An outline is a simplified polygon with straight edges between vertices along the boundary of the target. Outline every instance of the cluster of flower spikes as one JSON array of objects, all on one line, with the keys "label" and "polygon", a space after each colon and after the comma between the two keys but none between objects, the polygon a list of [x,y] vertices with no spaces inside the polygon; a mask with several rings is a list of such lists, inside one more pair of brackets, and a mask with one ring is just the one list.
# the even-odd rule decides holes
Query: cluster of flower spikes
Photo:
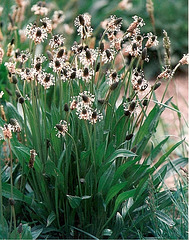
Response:
[{"label": "cluster of flower spikes", "polygon": [[90,92],[84,91],[85,92],[81,93],[77,96],[72,98],[72,100],[70,104],[70,109],[72,110],[76,109],[76,114],[77,114],[79,119],[87,120],[92,124],[94,124],[103,119],[102,113],[100,113],[100,111],[96,109],[93,109],[93,104],[95,100],[94,95],[93,96]]}]

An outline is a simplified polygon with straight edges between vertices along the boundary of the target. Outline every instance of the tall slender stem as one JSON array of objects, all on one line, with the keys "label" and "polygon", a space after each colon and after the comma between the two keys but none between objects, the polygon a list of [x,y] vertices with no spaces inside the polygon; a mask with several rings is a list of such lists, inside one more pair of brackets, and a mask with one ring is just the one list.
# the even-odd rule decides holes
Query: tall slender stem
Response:
[{"label": "tall slender stem", "polygon": [[94,155],[93,147],[90,132],[89,134],[89,129],[86,121],[84,121],[85,123],[86,128],[89,140],[89,143],[91,148],[91,152],[93,160],[94,167],[95,181],[95,185],[97,183],[96,176],[96,163]]},{"label": "tall slender stem", "polygon": [[[13,190],[13,164],[12,160],[13,160],[12,156],[12,152],[10,143],[10,139],[8,139],[8,145],[10,153],[10,164],[11,162],[10,170],[10,174],[11,190],[11,200],[14,201]],[[13,218],[14,224],[14,230],[16,230],[16,217],[15,213],[14,204],[11,204],[11,210]]]},{"label": "tall slender stem", "polygon": [[76,158],[77,170],[78,183],[81,196],[82,196],[82,192],[80,178],[79,163],[79,159],[78,155],[77,146],[73,137],[67,132],[65,133],[72,139],[75,149]]}]

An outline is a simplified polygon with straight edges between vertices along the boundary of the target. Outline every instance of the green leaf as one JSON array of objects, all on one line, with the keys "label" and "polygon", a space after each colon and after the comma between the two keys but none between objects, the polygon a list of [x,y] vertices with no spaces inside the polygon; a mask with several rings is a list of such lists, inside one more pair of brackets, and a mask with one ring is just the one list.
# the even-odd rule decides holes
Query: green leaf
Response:
[{"label": "green leaf", "polygon": [[110,229],[104,229],[102,233],[102,236],[111,236],[112,232],[112,230]]},{"label": "green leaf", "polygon": [[10,236],[10,239],[20,239],[20,235],[21,236],[21,239],[31,240],[33,239],[31,231],[31,227],[29,226],[27,225],[29,224],[23,224],[22,227],[22,233],[20,234],[18,232],[18,228],[14,230],[13,231]]},{"label": "green leaf", "polygon": [[53,210],[48,217],[47,219],[47,223],[46,227],[50,226],[53,221],[55,220],[56,216]]},{"label": "green leaf", "polygon": [[61,170],[62,163],[64,156],[66,152],[66,150],[63,150],[58,161],[58,164],[57,165],[59,170]]},{"label": "green leaf", "polygon": [[137,133],[137,134],[133,143],[133,146],[137,145],[137,154],[139,155],[143,153],[144,149],[149,141],[149,140],[154,133],[155,133],[158,123],[160,117],[162,112],[163,112],[166,107],[166,105],[170,102],[171,98],[161,107],[160,108],[158,104],[156,104],[147,117]]},{"label": "green leaf", "polygon": [[138,160],[136,157],[134,160],[127,161],[127,162],[118,167],[118,168],[115,173],[114,180],[114,182],[116,182],[128,167],[132,165],[134,166],[135,164]]},{"label": "green leaf", "polygon": [[54,162],[50,160],[48,160],[45,165],[45,169],[46,173],[47,174],[51,176],[54,176],[58,181],[60,185],[61,183],[61,187],[63,185],[64,181],[64,177],[62,173],[56,166]]},{"label": "green leaf", "polygon": [[27,225],[29,224],[23,224],[22,228],[23,227],[22,235],[22,239],[33,239],[31,231],[31,227],[29,226]]},{"label": "green leaf", "polygon": [[117,211],[116,217],[116,221],[114,227],[113,232],[111,236],[112,239],[117,239],[117,238],[120,234],[122,231],[124,227],[124,221],[122,215],[118,212]]},{"label": "green leaf", "polygon": [[8,233],[9,229],[8,231],[8,225],[6,219],[3,217],[2,221],[0,221],[0,239],[8,239]]},{"label": "green leaf", "polygon": [[124,219],[129,210],[132,206],[134,202],[133,197],[131,197],[123,203],[122,212],[121,210],[122,214],[122,216]]},{"label": "green leaf", "polygon": [[[137,190],[134,197],[135,197],[135,201],[140,198],[141,195],[145,192],[148,187],[149,183],[148,185],[148,181],[149,175],[148,174],[142,178],[137,187]],[[146,194],[148,194],[147,191]]]},{"label": "green leaf", "polygon": [[39,237],[43,230],[43,227],[40,225],[36,225],[38,226],[34,226],[31,230],[32,235],[32,239],[37,239]]},{"label": "green leaf", "polygon": [[109,189],[110,188],[113,181],[115,170],[115,163],[114,161],[111,165],[104,173],[101,177],[99,181],[98,188],[98,192],[101,192],[106,193]]},{"label": "green leaf", "polygon": [[[24,166],[26,162],[27,164],[29,163],[30,155],[30,150],[32,149],[30,149],[17,141],[16,141],[13,139],[11,139],[11,148],[14,154],[17,158],[23,167]],[[41,167],[41,162],[38,156],[35,157],[34,167],[37,172],[41,172],[42,166]]]},{"label": "green leaf", "polygon": [[166,214],[161,211],[156,210],[156,212],[155,213],[158,219],[163,222],[169,226],[174,226],[175,224],[175,222]]},{"label": "green leaf", "polygon": [[99,146],[95,152],[95,157],[97,165],[98,166],[100,166],[102,162],[104,154],[104,152],[106,144],[104,141],[100,146],[99,144]]},{"label": "green leaf", "polygon": [[70,205],[73,209],[78,207],[80,204],[82,200],[88,199],[92,196],[85,196],[81,197],[75,196],[67,195],[68,200],[70,204]]},{"label": "green leaf", "polygon": [[185,157],[181,158],[175,159],[171,161],[170,161],[166,164],[160,169],[159,170],[157,174],[162,172],[166,170],[163,169],[167,168],[166,174],[165,175],[165,179],[166,179],[172,175],[176,173],[178,173],[178,172],[180,169],[180,167],[185,167],[188,163],[188,158],[184,158]]},{"label": "green leaf", "polygon": [[124,188],[125,188],[128,183],[129,182],[123,182],[118,184],[117,184],[111,187],[107,194],[105,201],[106,205],[110,202],[108,201],[111,201],[113,197],[117,194]]},{"label": "green leaf", "polygon": [[157,188],[160,183],[163,183],[163,181],[165,177],[167,171],[167,167],[165,167],[164,166],[163,171],[157,171],[157,172],[153,177],[153,182],[154,188]]},{"label": "green leaf", "polygon": [[163,111],[163,109],[162,109],[156,104],[149,114],[145,121],[144,121],[143,125],[142,125],[137,133],[137,134],[133,143],[133,146],[137,144],[137,142],[139,142],[143,140],[145,138],[149,139],[154,131],[155,131],[160,116]]},{"label": "green leaf", "polygon": [[10,102],[6,102],[6,117],[7,115],[8,119],[12,118],[16,119],[22,126],[23,120],[21,116],[17,110]]},{"label": "green leaf", "polygon": [[119,149],[115,151],[114,152],[111,156],[110,156],[106,162],[107,163],[113,162],[116,158],[121,157],[126,157],[124,158],[129,157],[134,157],[138,156],[134,153],[128,150],[124,149]]},{"label": "green leaf", "polygon": [[[13,196],[14,200],[17,200],[22,201],[30,205],[32,204],[33,199],[27,196],[20,192],[17,188],[13,187]],[[7,183],[3,182],[2,183],[2,195],[7,198],[11,198],[11,185]]]},{"label": "green leaf", "polygon": [[157,145],[150,153],[150,154],[144,162],[148,164],[154,161],[158,154],[161,152],[162,148],[167,141],[168,141],[169,137],[166,138]]},{"label": "green leaf", "polygon": [[156,164],[152,167],[154,170],[155,171],[166,159],[174,150],[175,149],[185,140],[181,140],[181,141],[177,143],[163,155]]},{"label": "green leaf", "polygon": [[175,105],[172,101],[171,104],[173,107],[177,112],[178,117],[180,120],[181,116],[181,113],[177,105]]},{"label": "green leaf", "polygon": [[128,198],[133,197],[136,191],[136,189],[132,189],[132,190],[127,191],[120,194],[117,198],[115,202],[115,204],[114,209],[110,218],[111,218],[113,217],[115,213],[118,209],[121,204],[122,203],[124,203],[122,202],[128,199]]},{"label": "green leaf", "polygon": [[90,237],[90,239],[100,240],[98,238],[91,234],[87,232],[73,226],[71,226],[71,228],[83,233],[88,236]]}]

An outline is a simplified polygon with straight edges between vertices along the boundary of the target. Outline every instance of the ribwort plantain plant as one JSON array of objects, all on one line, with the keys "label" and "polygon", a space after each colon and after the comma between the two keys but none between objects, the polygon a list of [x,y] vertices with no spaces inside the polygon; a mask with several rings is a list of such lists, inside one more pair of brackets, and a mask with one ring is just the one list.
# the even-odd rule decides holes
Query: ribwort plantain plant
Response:
[{"label": "ribwort plantain plant", "polygon": [[[9,17],[11,21],[9,27],[11,40],[7,47],[2,41],[0,48],[0,63],[7,68],[7,92],[10,96],[5,98],[3,90],[0,95],[1,99],[1,164],[0,199],[1,211],[0,236],[4,238],[33,239],[39,238],[86,239],[115,238],[132,239],[154,236],[161,239],[166,236],[160,228],[172,228],[178,238],[186,237],[187,216],[185,211],[179,216],[184,227],[178,233],[176,223],[165,210],[174,204],[177,208],[187,186],[186,179],[178,172],[178,168],[187,165],[185,138],[166,149],[165,147],[169,142],[169,137],[150,146],[150,141],[154,137],[162,113],[167,107],[180,113],[176,108],[168,106],[172,99],[164,102],[165,90],[160,103],[155,98],[155,90],[161,86],[161,80],[166,78],[170,82],[179,66],[188,63],[188,55],[184,55],[176,67],[172,69],[171,61],[165,61],[165,65],[152,87],[146,78],[144,68],[149,60],[148,53],[150,49],[159,47],[157,37],[152,33],[142,34],[141,29],[145,23],[141,17],[135,16],[127,29],[122,29],[122,18],[113,15],[107,20],[101,37],[93,36],[92,19],[89,13],[80,14],[73,22],[81,39],[74,42],[71,48],[67,47],[67,35],[56,32],[66,17],[62,11],[55,11],[51,18],[47,17],[50,9],[46,3],[41,1],[32,6],[31,10],[36,16],[35,20],[25,26],[25,37],[21,30],[26,1],[16,1],[17,6]],[[164,179],[173,169],[181,175],[183,185],[173,192],[163,187]],[[182,155],[170,160],[170,154],[182,144]],[[169,47],[165,43],[165,52],[168,59]],[[164,43],[169,42],[167,33],[165,33]],[[28,47],[22,48],[21,41]],[[73,33],[69,28],[66,34]],[[149,112],[150,102],[153,106]],[[147,146],[151,150],[146,153]]]}]

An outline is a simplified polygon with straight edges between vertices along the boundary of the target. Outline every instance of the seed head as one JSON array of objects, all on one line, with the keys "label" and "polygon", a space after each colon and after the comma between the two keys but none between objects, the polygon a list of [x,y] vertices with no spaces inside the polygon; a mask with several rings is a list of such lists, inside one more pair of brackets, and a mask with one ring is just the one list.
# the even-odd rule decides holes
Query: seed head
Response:
[{"label": "seed head", "polygon": [[69,107],[67,103],[65,103],[64,107],[64,111],[67,112],[69,111]]},{"label": "seed head", "polygon": [[63,138],[68,131],[68,125],[66,121],[65,120],[61,120],[58,125],[57,123],[55,127],[58,131],[59,132],[55,135],[58,136],[59,139],[62,134]]},{"label": "seed head", "polygon": [[125,139],[127,141],[131,140],[133,136],[133,134],[128,134]]},{"label": "seed head", "polygon": [[35,150],[36,149],[32,149],[31,151],[30,149],[30,157],[28,165],[29,168],[33,168],[34,166],[35,158],[37,154]]}]

